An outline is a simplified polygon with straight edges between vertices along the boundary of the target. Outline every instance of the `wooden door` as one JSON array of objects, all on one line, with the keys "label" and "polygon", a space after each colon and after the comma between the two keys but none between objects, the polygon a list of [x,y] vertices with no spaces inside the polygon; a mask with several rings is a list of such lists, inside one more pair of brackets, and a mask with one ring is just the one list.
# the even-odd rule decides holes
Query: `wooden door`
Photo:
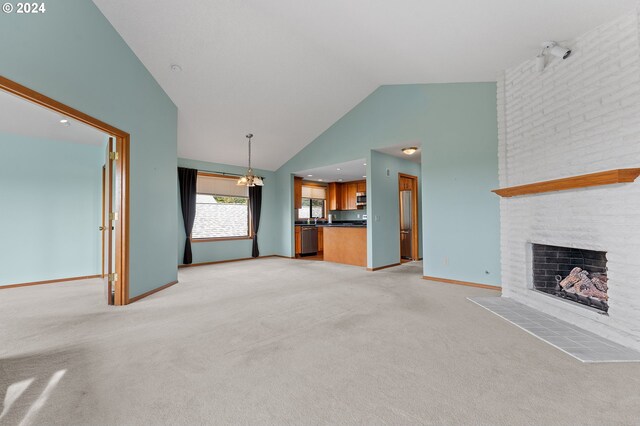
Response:
[{"label": "wooden door", "polygon": [[103,246],[102,250],[103,256],[102,274],[105,298],[110,306],[114,304],[115,277],[114,272],[114,244],[115,240],[114,235],[115,231],[114,220],[113,186],[114,172],[114,159],[112,154],[115,150],[114,142],[113,138],[109,138],[106,151],[105,160],[105,165],[103,169],[103,210],[102,214],[103,220],[103,224],[100,228]]}]

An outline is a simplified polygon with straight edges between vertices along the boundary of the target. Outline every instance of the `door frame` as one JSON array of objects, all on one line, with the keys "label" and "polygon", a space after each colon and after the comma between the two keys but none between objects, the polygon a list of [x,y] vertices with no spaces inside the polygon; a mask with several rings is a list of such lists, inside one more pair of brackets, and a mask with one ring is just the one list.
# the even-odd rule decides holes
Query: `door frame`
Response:
[{"label": "door frame", "polygon": [[[412,227],[412,238],[411,255],[413,261],[420,260],[419,253],[419,233],[418,210],[418,177],[416,176],[403,173],[398,173],[398,209],[400,209],[401,195],[402,188],[401,187],[401,179],[404,178],[412,181],[412,186],[411,190],[412,196],[412,209],[411,214],[412,218],[412,222],[415,226]],[[400,239],[399,261],[401,264],[402,260],[401,250],[402,244]],[[398,227],[401,232],[401,225],[399,217]]]},{"label": "door frame", "polygon": [[130,161],[130,134],[101,121],[82,112],[59,102],[29,88],[0,75],[0,89],[26,100],[61,114],[83,123],[114,137],[116,142],[116,148],[117,156],[114,190],[116,194],[116,210],[117,214],[115,248],[116,253],[115,264],[115,272],[118,278],[116,282],[114,300],[114,305],[125,305],[129,303],[129,221],[130,205],[129,201]]}]

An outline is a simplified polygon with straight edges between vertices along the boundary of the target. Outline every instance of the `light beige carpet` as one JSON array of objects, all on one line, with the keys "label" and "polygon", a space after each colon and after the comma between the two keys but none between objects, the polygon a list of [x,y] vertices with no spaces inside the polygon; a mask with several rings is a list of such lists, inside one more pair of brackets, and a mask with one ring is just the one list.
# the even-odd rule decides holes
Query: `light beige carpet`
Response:
[{"label": "light beige carpet", "polygon": [[0,290],[0,401],[4,401],[1,424],[78,425],[323,424],[495,424],[514,425],[545,424],[637,424],[640,414],[640,364],[585,365],[466,300],[470,296],[498,295],[493,291],[423,281],[420,265],[411,264],[372,273],[358,268],[314,261],[300,261],[275,258],[182,269],[179,284],[123,309],[104,306],[101,287],[94,281]]}]

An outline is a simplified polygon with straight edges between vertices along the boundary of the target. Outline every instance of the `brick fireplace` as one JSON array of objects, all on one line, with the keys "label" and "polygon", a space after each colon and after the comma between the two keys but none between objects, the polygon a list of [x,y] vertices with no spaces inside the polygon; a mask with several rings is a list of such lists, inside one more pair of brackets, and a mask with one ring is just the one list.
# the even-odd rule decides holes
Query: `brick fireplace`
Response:
[{"label": "brick fireplace", "polygon": [[[551,59],[544,71],[538,72],[534,57],[522,64],[504,71],[498,79],[499,180],[502,188],[616,169],[640,167],[640,45],[638,12],[634,11],[578,37],[567,45],[574,51],[567,60]],[[505,296],[627,346],[640,350],[640,178],[634,182],[500,198],[502,287]],[[555,275],[571,273],[570,266],[606,274],[608,279],[607,310],[566,299],[546,290],[556,285]],[[539,246],[564,248],[570,251],[546,271],[536,268],[541,254]],[[605,265],[589,263],[600,259]],[[536,269],[546,275],[535,275]]]}]

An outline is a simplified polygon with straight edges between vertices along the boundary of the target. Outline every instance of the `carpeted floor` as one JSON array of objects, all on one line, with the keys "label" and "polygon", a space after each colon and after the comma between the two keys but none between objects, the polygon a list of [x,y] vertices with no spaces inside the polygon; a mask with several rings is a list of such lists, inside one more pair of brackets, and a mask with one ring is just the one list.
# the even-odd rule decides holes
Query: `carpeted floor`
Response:
[{"label": "carpeted floor", "polygon": [[487,424],[495,425],[566,424],[637,424],[640,414],[640,364],[583,364],[468,301],[467,297],[497,295],[494,291],[423,281],[419,264],[412,263],[373,273],[358,268],[321,262],[272,258],[182,269],[179,284],[124,308],[109,308],[103,304],[102,288],[94,281],[0,290],[0,398],[1,424],[88,425],[311,424]]}]

